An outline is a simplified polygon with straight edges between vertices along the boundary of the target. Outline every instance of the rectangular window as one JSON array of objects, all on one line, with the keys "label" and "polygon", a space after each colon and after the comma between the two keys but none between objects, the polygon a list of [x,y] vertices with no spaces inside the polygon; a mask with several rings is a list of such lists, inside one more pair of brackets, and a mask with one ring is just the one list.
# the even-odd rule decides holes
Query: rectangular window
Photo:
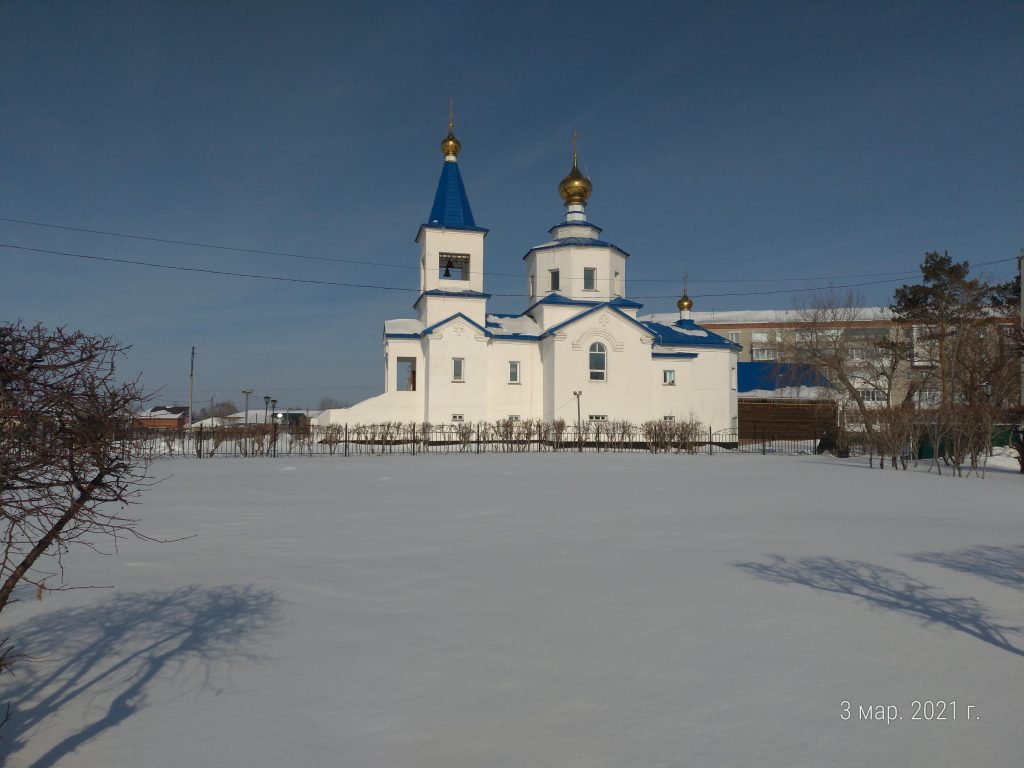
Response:
[{"label": "rectangular window", "polygon": [[740,331],[731,331],[727,333],[730,342],[736,344],[740,343]]},{"label": "rectangular window", "polygon": [[596,268],[584,268],[583,290],[595,290],[596,274]]},{"label": "rectangular window", "polygon": [[521,420],[519,415],[509,415],[509,420],[513,422],[517,422]]},{"label": "rectangular window", "polygon": [[470,257],[465,254],[456,254],[440,253],[438,258],[439,278],[443,280],[451,280],[468,281],[469,277]]},{"label": "rectangular window", "polygon": [[509,361],[509,371],[508,384],[520,384],[520,365],[519,361]]},{"label": "rectangular window", "polygon": [[887,402],[888,398],[886,393],[876,389],[867,388],[858,390],[859,393],[862,399],[865,403],[883,403]]},{"label": "rectangular window", "polygon": [[453,358],[452,378],[453,382],[464,382],[464,358]]},{"label": "rectangular window", "polygon": [[773,361],[777,359],[778,355],[777,350],[769,348],[758,348],[752,350],[752,359],[755,361]]},{"label": "rectangular window", "polygon": [[457,414],[452,414],[452,419],[451,417],[452,422],[464,422],[464,414],[459,413]]},{"label": "rectangular window", "polygon": [[674,386],[676,382],[674,370],[663,370],[663,385],[668,386]]},{"label": "rectangular window", "polygon": [[768,335],[768,331],[752,331],[751,335],[751,339],[752,343],[768,343],[769,340]]},{"label": "rectangular window", "polygon": [[536,279],[534,274],[529,274],[529,296],[536,296]]},{"label": "rectangular window", "polygon": [[607,415],[600,415],[590,414],[588,418],[591,421],[607,421]]},{"label": "rectangular window", "polygon": [[549,269],[550,279],[550,291],[560,291],[560,274],[558,269]]},{"label": "rectangular window", "polygon": [[614,274],[614,291],[616,296],[621,297],[623,294],[622,282],[620,273],[617,270]]},{"label": "rectangular window", "polygon": [[674,422],[676,418],[672,415],[665,415],[667,416],[663,416],[663,421],[666,422]]}]

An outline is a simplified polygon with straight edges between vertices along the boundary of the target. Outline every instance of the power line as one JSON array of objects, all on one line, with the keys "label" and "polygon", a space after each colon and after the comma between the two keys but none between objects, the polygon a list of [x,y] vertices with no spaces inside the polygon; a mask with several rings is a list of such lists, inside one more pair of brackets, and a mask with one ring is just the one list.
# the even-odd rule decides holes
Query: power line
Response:
[{"label": "power line", "polygon": [[228,246],[201,242],[161,238],[153,236],[116,232],[12,218],[0,217],[0,221],[22,224],[45,228],[93,234],[167,244],[253,254],[278,256],[310,260],[407,269],[418,269],[418,265],[388,263],[333,257],[314,256],[287,252]]},{"label": "power line", "polygon": [[[233,252],[284,257],[306,260],[391,268],[419,270],[419,264],[379,262],[338,257],[316,256],[291,252],[229,246],[198,241],[182,240],[96,229],[7,217],[0,217],[0,221],[44,228],[175,245]],[[759,278],[713,279],[690,279],[691,284],[804,282],[889,277],[916,277],[916,272],[900,271],[841,275]],[[468,273],[496,277],[522,278],[524,274],[487,271],[471,271]],[[648,278],[631,278],[631,282],[646,282],[676,284],[680,279]],[[582,280],[582,277],[561,276],[563,280]],[[602,278],[608,282],[615,278]],[[759,295],[753,294],[730,294],[731,295]]]},{"label": "power line", "polygon": [[294,283],[324,285],[329,286],[412,292],[419,292],[419,289],[371,284],[366,284],[264,275],[217,270],[205,268],[177,266],[144,261],[89,255],[23,246],[19,245],[0,243],[0,247],[45,254],[58,255],[96,261],[124,264],[179,271]]},{"label": "power line", "polygon": [[[89,255],[10,244],[0,243],[0,247],[30,252],[64,256],[93,261],[124,264],[169,270],[281,282],[365,289],[420,293],[420,289],[404,287],[309,279],[235,272],[205,268],[170,265],[153,262]],[[729,292],[710,294],[694,294],[695,298],[709,298],[759,296],[853,288],[899,282],[908,276],[887,279],[835,285],[739,292]],[[664,295],[636,295],[635,299],[677,299],[677,294]],[[1017,256],[975,264],[979,267],[1017,260]],[[521,293],[491,293],[490,296],[507,297],[522,297]]]}]

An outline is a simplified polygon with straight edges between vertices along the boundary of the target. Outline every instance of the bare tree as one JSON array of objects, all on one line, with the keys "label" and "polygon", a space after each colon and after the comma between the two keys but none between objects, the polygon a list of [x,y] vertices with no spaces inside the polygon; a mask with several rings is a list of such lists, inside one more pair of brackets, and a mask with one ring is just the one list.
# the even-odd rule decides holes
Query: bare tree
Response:
[{"label": "bare tree", "polygon": [[901,390],[900,365],[905,358],[910,342],[908,331],[885,320],[876,327],[865,324],[867,320],[856,293],[826,289],[812,294],[793,311],[800,329],[785,334],[780,344],[780,359],[797,365],[793,369],[799,374],[801,366],[811,367],[825,376],[835,388],[837,396],[848,414],[862,428],[869,443],[876,441],[873,432],[878,423],[871,413],[876,404],[886,406],[901,402],[905,397]]},{"label": "bare tree", "polygon": [[[88,335],[82,332],[9,323],[0,326],[0,519],[3,537],[0,549],[0,612],[10,602],[15,589],[22,581],[42,590],[63,588],[63,558],[73,544],[98,549],[104,540],[116,547],[117,541],[128,535],[145,538],[136,530],[136,521],[122,513],[146,486],[147,454],[130,435],[131,414],[142,401],[138,381],[121,382],[115,364],[127,349],[111,338]],[[47,579],[60,576],[60,585],[48,586]]]}]

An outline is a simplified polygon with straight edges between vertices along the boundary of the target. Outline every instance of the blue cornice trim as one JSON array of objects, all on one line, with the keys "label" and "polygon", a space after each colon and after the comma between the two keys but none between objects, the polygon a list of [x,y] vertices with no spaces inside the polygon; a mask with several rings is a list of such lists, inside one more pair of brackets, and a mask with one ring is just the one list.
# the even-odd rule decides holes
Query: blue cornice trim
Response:
[{"label": "blue cornice trim", "polygon": [[488,334],[488,331],[463,313],[459,312],[432,325],[421,332],[421,336],[425,336],[430,334],[437,328],[453,320],[461,318],[484,334]]},{"label": "blue cornice trim", "polygon": [[421,300],[425,297],[432,296],[467,299],[478,299],[485,300],[491,298],[491,294],[474,291],[445,291],[437,289],[433,289],[422,292],[412,306],[417,307]]},{"label": "blue cornice trim", "polygon": [[443,231],[456,231],[482,233],[486,236],[490,229],[478,227],[444,227],[432,224],[421,224],[414,239],[414,242],[419,242],[424,230],[429,229]]},{"label": "blue cornice trim", "polygon": [[638,321],[613,305],[609,302],[603,302],[589,309],[550,328],[541,335],[541,339],[556,333],[563,328],[576,322],[603,308],[607,308],[613,312],[619,315],[630,323],[636,326],[649,336],[655,337],[654,333],[642,323]]}]

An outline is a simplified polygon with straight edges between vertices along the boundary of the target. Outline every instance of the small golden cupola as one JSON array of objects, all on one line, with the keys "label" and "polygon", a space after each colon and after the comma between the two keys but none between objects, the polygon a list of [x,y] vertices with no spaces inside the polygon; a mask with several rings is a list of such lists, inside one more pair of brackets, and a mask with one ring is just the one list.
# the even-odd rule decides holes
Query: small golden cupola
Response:
[{"label": "small golden cupola", "polygon": [[447,160],[455,161],[461,148],[461,144],[454,134],[453,102],[450,102],[449,111],[449,121],[448,126],[449,130],[447,135],[442,141],[440,145],[442,152]]},{"label": "small golden cupola", "polygon": [[577,141],[577,136],[574,131],[573,138],[572,167],[569,173],[559,184],[559,192],[566,207],[575,206],[585,206],[593,188],[591,182],[580,170],[578,166]]},{"label": "small golden cupola", "polygon": [[693,305],[693,301],[688,295],[688,276],[684,271],[684,283],[682,296],[677,302],[677,308],[680,313],[681,319],[688,318]]}]

